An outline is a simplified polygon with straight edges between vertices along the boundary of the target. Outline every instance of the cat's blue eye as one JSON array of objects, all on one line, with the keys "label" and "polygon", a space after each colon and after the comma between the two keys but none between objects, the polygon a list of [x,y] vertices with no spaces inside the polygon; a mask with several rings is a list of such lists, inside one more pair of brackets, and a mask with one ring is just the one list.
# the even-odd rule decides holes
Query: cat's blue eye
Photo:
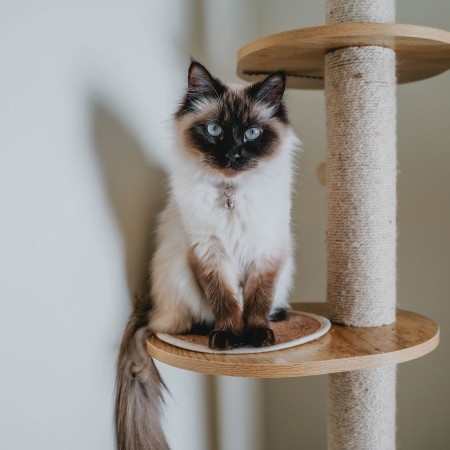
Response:
[{"label": "cat's blue eye", "polygon": [[256,127],[254,127],[247,129],[245,132],[245,137],[249,140],[254,140],[258,138],[261,134],[261,129]]},{"label": "cat's blue eye", "polygon": [[219,125],[215,123],[209,123],[207,126],[207,131],[209,135],[216,137],[221,135],[222,131],[222,127]]}]

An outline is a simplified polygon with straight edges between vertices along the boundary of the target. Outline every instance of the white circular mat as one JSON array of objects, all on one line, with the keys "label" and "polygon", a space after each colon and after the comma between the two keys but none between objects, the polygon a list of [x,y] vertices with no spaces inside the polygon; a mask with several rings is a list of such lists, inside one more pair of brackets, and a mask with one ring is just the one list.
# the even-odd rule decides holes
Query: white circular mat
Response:
[{"label": "white circular mat", "polygon": [[257,348],[248,346],[225,350],[215,350],[208,347],[208,336],[202,335],[187,334],[169,335],[171,334],[157,333],[156,335],[160,340],[177,347],[192,351],[205,353],[228,354],[238,354],[261,353],[284,349],[300,345],[318,339],[329,331],[331,324],[327,318],[315,314],[290,310],[285,321],[271,322],[270,325],[275,335],[276,343],[270,346]]}]

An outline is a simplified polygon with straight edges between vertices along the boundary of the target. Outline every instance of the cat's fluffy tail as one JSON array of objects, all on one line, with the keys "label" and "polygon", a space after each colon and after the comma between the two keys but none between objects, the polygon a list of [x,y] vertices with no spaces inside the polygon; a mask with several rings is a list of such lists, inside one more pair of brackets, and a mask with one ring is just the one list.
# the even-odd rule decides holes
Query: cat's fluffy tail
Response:
[{"label": "cat's fluffy tail", "polygon": [[160,424],[160,415],[162,403],[162,391],[164,386],[154,362],[145,351],[145,340],[152,333],[148,328],[147,314],[149,309],[138,298],[135,310],[126,327],[121,345],[118,362],[116,384],[116,406],[115,417],[118,446],[118,450],[170,450]]}]

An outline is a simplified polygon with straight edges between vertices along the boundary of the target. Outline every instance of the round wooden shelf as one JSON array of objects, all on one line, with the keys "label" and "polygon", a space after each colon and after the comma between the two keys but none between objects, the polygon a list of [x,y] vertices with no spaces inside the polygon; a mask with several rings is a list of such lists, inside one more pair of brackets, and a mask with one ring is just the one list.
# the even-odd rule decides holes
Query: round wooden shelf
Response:
[{"label": "round wooden shelf", "polygon": [[287,86],[291,88],[318,89],[323,88],[324,66],[325,53],[334,49],[353,46],[379,46],[391,48],[396,51],[398,61],[397,68],[398,83],[404,83],[421,80],[437,75],[450,69],[450,32],[421,26],[398,24],[375,24],[345,23],[292,30],[267,36],[249,43],[239,50],[237,72],[240,77],[249,81],[255,81],[274,71],[285,70],[288,76]]},{"label": "round wooden shelf", "polygon": [[[439,327],[429,318],[407,311],[397,310],[397,323],[381,327],[367,328],[348,327],[334,324],[329,332],[316,341],[293,348],[265,353],[238,355],[226,355],[195,352],[181,349],[161,341],[153,335],[147,342],[147,350],[150,356],[162,362],[179,368],[207,374],[262,378],[295,377],[350,371],[401,363],[423,356],[437,347],[439,340]],[[324,303],[304,303],[292,305],[294,309],[317,314],[328,317],[328,306]]]}]

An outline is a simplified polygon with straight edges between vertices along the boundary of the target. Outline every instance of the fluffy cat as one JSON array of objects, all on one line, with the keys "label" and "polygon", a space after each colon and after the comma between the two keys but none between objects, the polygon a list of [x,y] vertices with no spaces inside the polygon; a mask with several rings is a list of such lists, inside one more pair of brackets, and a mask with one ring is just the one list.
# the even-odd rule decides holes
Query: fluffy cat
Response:
[{"label": "fluffy cat", "polygon": [[284,318],[293,272],[292,242],[290,226],[293,157],[299,143],[290,126],[282,99],[285,88],[285,74],[277,71],[264,80],[245,87],[224,84],[194,60],[189,67],[187,92],[174,118],[179,141],[175,163],[170,174],[170,192],[168,204],[160,216],[157,231],[157,248],[150,267],[151,293],[149,300],[138,300],[123,337],[119,358],[117,380],[116,422],[119,450],[167,450],[168,446],[159,421],[162,382],[153,361],[145,352],[144,341],[151,334],[156,332],[182,333],[200,324],[210,327],[209,346],[215,349],[228,349],[243,345],[266,346],[274,343],[274,336],[269,326],[269,319],[277,320]]}]

